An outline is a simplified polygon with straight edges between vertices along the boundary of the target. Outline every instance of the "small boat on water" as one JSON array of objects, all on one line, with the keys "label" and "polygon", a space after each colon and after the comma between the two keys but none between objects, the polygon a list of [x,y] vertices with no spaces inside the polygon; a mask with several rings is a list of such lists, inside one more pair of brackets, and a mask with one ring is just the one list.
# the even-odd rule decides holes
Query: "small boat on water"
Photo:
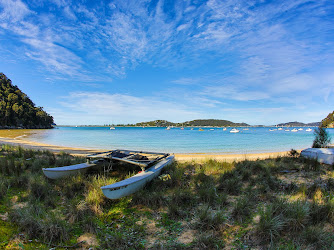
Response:
[{"label": "small boat on water", "polygon": [[292,132],[297,132],[299,131],[295,128],[290,131]]},{"label": "small boat on water", "polygon": [[169,125],[167,128],[166,126],[166,130],[170,130],[170,129]]},{"label": "small boat on water", "polygon": [[304,131],[308,132],[311,132],[312,130],[313,129],[309,128]]},{"label": "small boat on water", "polygon": [[304,129],[302,128],[297,129],[300,131],[301,131]]},{"label": "small boat on water", "polygon": [[284,129],[280,127],[279,129],[278,127],[278,130],[282,130]]},{"label": "small boat on water", "polygon": [[74,175],[81,173],[84,173],[90,168],[101,165],[108,166],[110,171],[115,164],[116,163],[121,163],[121,162],[139,166],[142,171],[135,175],[129,178],[113,184],[102,187],[101,188],[106,197],[112,199],[117,199],[135,192],[161,173],[161,170],[166,166],[170,165],[174,160],[174,156],[167,153],[159,153],[139,151],[123,150],[114,150],[110,151],[93,154],[86,156],[88,162],[69,166],[50,168],[44,168],[42,169],[45,176],[51,179],[56,179]]},{"label": "small boat on water", "polygon": [[237,129],[234,128],[230,130],[230,133],[237,133],[241,132]]},{"label": "small boat on water", "polygon": [[226,131],[228,129],[224,127],[223,130],[224,131]]},{"label": "small boat on water", "polygon": [[200,127],[198,131],[203,131],[205,130],[201,128]]},{"label": "small boat on water", "polygon": [[110,127],[110,130],[115,130],[115,127]]}]

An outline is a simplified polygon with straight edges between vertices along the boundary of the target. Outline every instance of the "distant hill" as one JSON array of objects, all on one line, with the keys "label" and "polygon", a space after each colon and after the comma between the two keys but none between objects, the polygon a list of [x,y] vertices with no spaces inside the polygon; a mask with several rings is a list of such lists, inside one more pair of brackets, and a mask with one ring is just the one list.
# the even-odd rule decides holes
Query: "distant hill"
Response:
[{"label": "distant hill", "polygon": [[12,84],[11,80],[6,77],[7,76],[0,72],[0,128],[19,128],[17,127],[26,128],[51,128],[53,123],[53,117],[48,114],[44,111],[42,107],[36,107],[35,105],[27,95],[20,90],[17,86]]},{"label": "distant hill", "polygon": [[334,128],[334,111],[330,113],[329,113],[327,117],[323,119],[321,123],[322,127]]},{"label": "distant hill", "polygon": [[295,122],[282,123],[278,124],[277,125],[277,126],[286,127],[299,127],[314,126],[319,126],[320,124],[320,122],[304,123],[295,121]]},{"label": "distant hill", "polygon": [[184,123],[188,126],[205,126],[222,127],[226,127],[231,126],[229,127],[236,126],[234,127],[245,126],[249,126],[248,124],[244,123],[235,123],[227,120],[209,119],[197,119],[199,120],[188,121]]},{"label": "distant hill", "polygon": [[142,122],[134,124],[132,125],[135,126],[154,126],[161,127],[174,126],[178,127],[185,126],[194,126],[203,127],[207,126],[218,127],[233,126],[237,127],[242,126],[249,126],[248,124],[244,123],[236,123],[229,121],[225,120],[209,119],[200,119],[196,120],[188,121],[181,123],[175,123],[164,120],[158,120],[146,122]]}]

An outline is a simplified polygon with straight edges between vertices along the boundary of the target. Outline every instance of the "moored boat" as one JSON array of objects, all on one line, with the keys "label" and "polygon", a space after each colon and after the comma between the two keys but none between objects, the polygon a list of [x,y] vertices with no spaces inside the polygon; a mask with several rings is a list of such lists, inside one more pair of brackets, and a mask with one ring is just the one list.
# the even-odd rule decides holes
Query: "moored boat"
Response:
[{"label": "moored boat", "polygon": [[241,132],[237,129],[234,128],[230,130],[230,133],[237,133]]}]

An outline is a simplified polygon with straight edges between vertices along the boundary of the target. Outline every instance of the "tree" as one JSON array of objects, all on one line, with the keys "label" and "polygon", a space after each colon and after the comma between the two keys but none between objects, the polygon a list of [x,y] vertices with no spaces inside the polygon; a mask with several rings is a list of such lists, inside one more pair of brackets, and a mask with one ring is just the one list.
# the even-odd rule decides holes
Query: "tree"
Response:
[{"label": "tree", "polygon": [[320,126],[314,130],[315,139],[314,139],[313,143],[312,148],[323,148],[327,146],[331,141],[331,139],[325,128],[321,126]]},{"label": "tree", "polygon": [[6,77],[3,73],[0,73],[0,127],[13,127],[36,128],[51,128],[53,123],[53,117],[48,114],[44,111],[42,107],[36,107],[29,97],[20,90],[17,86],[12,84],[11,80]]}]

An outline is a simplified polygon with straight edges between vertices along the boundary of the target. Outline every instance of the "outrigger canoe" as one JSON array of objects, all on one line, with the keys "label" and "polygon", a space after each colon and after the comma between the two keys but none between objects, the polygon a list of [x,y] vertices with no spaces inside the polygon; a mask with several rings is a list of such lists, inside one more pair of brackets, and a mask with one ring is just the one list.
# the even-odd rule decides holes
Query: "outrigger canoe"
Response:
[{"label": "outrigger canoe", "polygon": [[85,173],[88,169],[89,168],[97,165],[96,162],[91,162],[93,163],[82,163],[74,165],[66,166],[62,167],[48,168],[44,168],[42,169],[45,176],[51,179],[56,179],[65,177],[70,176],[76,175],[80,173]]},{"label": "outrigger canoe", "polygon": [[136,175],[116,183],[102,187],[101,188],[105,196],[111,199],[117,199],[135,192],[142,187],[148,182],[159,175],[164,167],[170,164],[174,161],[174,156],[164,153],[158,153],[141,151],[121,150],[114,150],[110,151],[93,154],[86,156],[88,162],[69,166],[50,168],[44,168],[42,169],[46,177],[53,179],[56,179],[81,173],[85,173],[90,168],[100,164],[108,165],[111,170],[115,162],[122,162],[138,166],[143,170]]},{"label": "outrigger canoe", "polygon": [[139,173],[129,178],[113,184],[101,187],[102,190],[105,196],[110,199],[118,199],[125,196],[129,195],[144,187],[146,183],[150,181],[156,177],[160,174],[162,169],[170,164],[174,161],[174,155],[172,155],[160,161],[151,167],[146,170]]}]

